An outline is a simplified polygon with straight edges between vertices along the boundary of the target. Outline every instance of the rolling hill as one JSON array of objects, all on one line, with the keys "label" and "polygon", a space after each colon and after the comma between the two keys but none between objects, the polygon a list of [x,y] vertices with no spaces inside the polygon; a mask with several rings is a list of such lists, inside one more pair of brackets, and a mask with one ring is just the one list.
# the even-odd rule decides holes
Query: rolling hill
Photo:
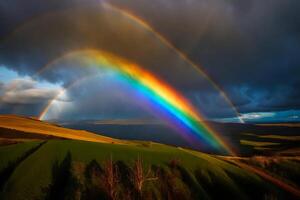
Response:
[{"label": "rolling hill", "polygon": [[[142,141],[125,141],[94,134],[90,132],[68,129],[49,123],[30,118],[8,115],[0,116],[0,135],[3,140],[16,141],[13,143],[0,145],[0,199],[127,199],[239,199],[291,199],[300,197],[298,188],[299,162],[286,157],[281,163],[278,158],[264,157],[260,158],[220,156],[152,142]],[[282,174],[278,173],[278,169],[283,169]],[[275,164],[270,165],[264,162]]]},{"label": "rolling hill", "polygon": [[20,136],[22,131],[25,134],[19,138],[26,138],[26,133],[27,135],[31,134],[33,138],[39,138],[45,136],[55,138],[60,138],[78,140],[95,142],[108,143],[124,143],[124,141],[119,140],[108,137],[103,136],[86,131],[81,130],[77,130],[65,128],[60,126],[39,120],[34,118],[24,117],[13,115],[0,115],[0,127],[3,129],[9,129],[14,131],[10,131],[6,134],[1,135],[2,138],[11,138],[10,134],[18,132],[17,135],[13,137],[18,139],[18,133]]}]

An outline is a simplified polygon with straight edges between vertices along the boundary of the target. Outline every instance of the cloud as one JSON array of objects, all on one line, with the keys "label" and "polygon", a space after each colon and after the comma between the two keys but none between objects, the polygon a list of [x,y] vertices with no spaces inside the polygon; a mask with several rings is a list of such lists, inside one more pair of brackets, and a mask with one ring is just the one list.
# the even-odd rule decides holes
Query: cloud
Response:
[{"label": "cloud", "polygon": [[[263,112],[258,112],[242,113],[240,117],[246,122],[258,123],[259,122],[295,122],[299,121],[300,115],[300,110],[287,110],[283,111]],[[239,122],[239,119],[236,117],[231,118],[229,117],[230,118],[215,119],[216,121],[227,122]]]},{"label": "cloud", "polygon": [[18,79],[12,80],[12,81],[5,84],[3,82],[1,85],[1,90],[0,103],[3,104],[39,104],[45,102],[46,102],[52,99],[59,93],[61,89],[43,88],[39,88],[37,82],[31,79],[25,78],[23,79]]},{"label": "cloud", "polygon": [[[154,28],[160,32],[194,61],[203,66],[208,73],[226,92],[240,112],[283,110],[293,108],[300,108],[298,101],[300,93],[297,89],[300,85],[300,79],[296,74],[300,73],[299,63],[300,41],[300,18],[297,9],[300,5],[300,2],[291,0],[283,1],[278,0],[270,1],[243,1],[201,0],[199,1],[153,1],[146,3],[142,1],[138,3],[128,3],[128,1],[118,1],[119,4],[150,22]],[[248,88],[246,94],[244,88]]]},{"label": "cloud", "polygon": [[[257,0],[250,1],[196,0],[185,1],[157,0],[150,1],[144,0],[129,1],[111,0],[111,4],[127,10],[143,19],[207,72],[224,90],[241,113],[278,111],[283,110],[300,109],[300,90],[299,68],[300,60],[299,54],[300,50],[300,17],[298,13],[300,1],[288,0],[261,1]],[[177,89],[183,92],[206,116],[215,117],[234,115],[215,89],[189,65],[178,57],[176,53],[161,42],[155,35],[119,13],[105,8],[98,1],[90,0],[30,1],[13,0],[0,3],[0,23],[1,27],[0,34],[4,39],[0,44],[0,63],[25,75],[34,76],[38,70],[54,59],[72,50],[88,48],[103,49],[135,62],[148,69]],[[44,80],[54,83],[61,83],[65,86],[74,81],[80,76],[87,76],[95,72],[86,68],[82,69],[85,63],[66,62],[58,64],[38,76],[39,80]],[[80,94],[80,90],[74,90],[74,96]],[[96,105],[90,100],[86,100],[91,105]],[[77,100],[82,105],[87,105],[82,101]],[[112,107],[118,108],[116,101]],[[31,90],[26,93],[39,93]],[[39,94],[46,98],[47,94]]]},{"label": "cloud", "polygon": [[262,112],[258,113],[251,113],[241,114],[240,118],[241,117],[244,120],[253,120],[262,118],[271,117],[275,116],[275,113],[269,112]]},{"label": "cloud", "polygon": [[[89,48],[94,49],[100,49],[108,51],[137,63],[147,69],[149,69],[174,85],[185,87],[195,85],[201,85],[203,80],[191,66],[181,60],[178,55],[167,47],[156,37],[136,22],[116,11],[108,9],[100,4],[98,6],[78,8],[71,8],[66,10],[47,13],[31,20],[15,30],[5,41],[0,55],[0,62],[13,69],[30,76],[34,75],[42,68],[50,62],[63,55],[75,50],[85,49]],[[67,70],[59,71],[50,70],[38,75],[46,80],[54,82],[61,81],[68,83],[73,76]],[[170,75],[170,68],[174,72]]]}]

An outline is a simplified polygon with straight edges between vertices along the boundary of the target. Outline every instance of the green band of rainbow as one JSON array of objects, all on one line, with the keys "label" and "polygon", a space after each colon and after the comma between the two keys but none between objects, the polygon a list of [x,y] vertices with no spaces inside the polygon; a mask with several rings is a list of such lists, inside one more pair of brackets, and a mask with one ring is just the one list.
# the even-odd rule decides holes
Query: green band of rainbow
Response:
[{"label": "green band of rainbow", "polygon": [[[185,98],[178,92],[166,83],[159,79],[149,72],[143,69],[137,65],[129,62],[123,59],[103,51],[93,50],[80,50],[67,55],[70,56],[80,56],[85,59],[88,59],[94,66],[105,67],[111,69],[120,74],[129,82],[131,86],[156,105],[165,111],[171,118],[176,120],[187,129],[190,130],[189,133],[198,138],[203,142],[218,150],[231,154],[234,154],[231,149],[208,125],[203,122],[203,118],[201,116],[186,98]],[[40,116],[41,120],[50,107],[48,105],[46,110],[44,110]]]}]

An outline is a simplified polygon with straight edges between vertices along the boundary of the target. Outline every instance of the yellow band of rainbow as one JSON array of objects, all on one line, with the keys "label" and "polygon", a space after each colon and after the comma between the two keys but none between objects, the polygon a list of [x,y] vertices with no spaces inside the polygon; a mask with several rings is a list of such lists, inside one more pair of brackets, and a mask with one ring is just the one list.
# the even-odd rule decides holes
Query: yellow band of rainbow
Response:
[{"label": "yellow band of rainbow", "polygon": [[[179,122],[189,130],[190,135],[199,139],[205,144],[208,144],[217,150],[228,153],[232,155],[234,154],[230,147],[204,122],[203,118],[186,98],[168,84],[154,76],[152,73],[133,63],[104,51],[88,49],[89,50],[81,50],[70,53],[66,56],[81,56],[85,59],[87,58],[94,66],[108,68],[120,74],[133,88],[144,96],[171,116],[171,118]],[[39,118],[42,119],[48,111],[50,106],[48,104],[41,114]]]}]

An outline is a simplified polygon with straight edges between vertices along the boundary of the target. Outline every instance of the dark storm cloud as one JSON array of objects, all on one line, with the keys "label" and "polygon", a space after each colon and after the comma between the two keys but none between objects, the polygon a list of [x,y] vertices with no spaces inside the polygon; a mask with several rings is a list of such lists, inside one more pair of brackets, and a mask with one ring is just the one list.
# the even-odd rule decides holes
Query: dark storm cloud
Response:
[{"label": "dark storm cloud", "polygon": [[[199,65],[225,90],[240,112],[246,112],[299,109],[300,87],[300,56],[300,17],[298,13],[300,2],[295,0],[239,1],[208,0],[174,1],[168,0],[138,1],[110,0],[111,4],[128,10],[144,19],[156,30],[161,33]],[[0,48],[0,63],[17,71],[22,74],[33,75],[39,68],[58,56],[73,49],[84,48],[99,48],[107,50],[140,64],[151,70],[167,81],[187,94],[198,107],[205,108],[204,113],[208,116],[222,115],[227,116],[230,112],[216,92],[208,83],[203,81],[188,64],[183,61],[172,51],[165,46],[151,34],[133,22],[116,13],[105,9],[95,1],[72,0],[54,1],[42,1],[32,0],[28,1],[13,0],[0,3],[0,23],[3,27],[0,32],[3,39]],[[40,75],[40,78],[53,82],[62,82],[66,84],[76,79],[78,73],[93,73],[79,70],[71,71],[63,70],[60,64],[53,70]],[[10,34],[14,30],[14,34]]]},{"label": "dark storm cloud", "polygon": [[[103,49],[126,58],[152,70],[163,78],[176,85],[190,86],[201,83],[201,79],[194,69],[184,62],[172,51],[162,44],[162,43],[154,34],[147,31],[140,25],[129,18],[115,11],[105,8],[101,4],[97,6],[81,8],[72,8],[61,11],[50,12],[39,17],[32,19],[18,28],[4,40],[1,53],[0,60],[5,66],[12,68],[22,73],[32,75],[41,68],[56,58],[69,52],[74,50],[90,48],[95,49]],[[49,81],[59,81],[68,82],[68,76],[49,71],[40,75]],[[170,67],[174,73],[170,74]]]},{"label": "dark storm cloud", "polygon": [[[279,0],[271,1],[261,1],[257,0],[251,1],[224,1],[214,0],[212,1],[153,1],[146,3],[129,4],[123,1],[118,1],[122,6],[133,11],[138,15],[143,17],[181,49],[189,55],[191,59],[202,65],[205,69],[226,91],[241,112],[246,112],[257,109],[262,110],[300,108],[296,97],[300,95],[299,87],[300,81],[300,56],[300,17],[298,13],[300,6],[300,2],[292,0],[284,1]],[[245,87],[249,88],[248,94],[242,93]],[[152,13],[150,8],[162,11]],[[263,98],[260,93],[264,93]]]}]

